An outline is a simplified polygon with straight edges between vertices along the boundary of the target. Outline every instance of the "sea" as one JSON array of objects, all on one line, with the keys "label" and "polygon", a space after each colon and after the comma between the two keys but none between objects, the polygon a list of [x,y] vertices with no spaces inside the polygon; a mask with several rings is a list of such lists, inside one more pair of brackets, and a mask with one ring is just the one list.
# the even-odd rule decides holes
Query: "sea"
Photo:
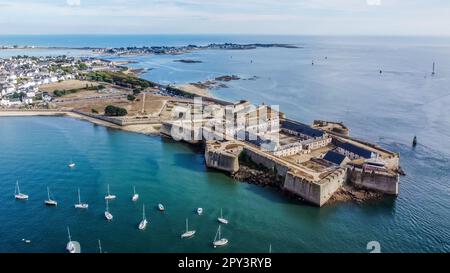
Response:
[{"label": "sea", "polygon": [[[120,131],[65,117],[0,117],[0,252],[65,252],[68,226],[73,240],[80,242],[83,252],[97,252],[99,239],[105,252],[199,252],[268,253],[270,245],[273,252],[368,252],[367,243],[375,241],[380,244],[381,252],[450,252],[450,86],[450,37],[288,36],[216,35],[67,35],[43,36],[23,35],[19,36],[0,36],[0,45],[63,47],[55,49],[0,49],[0,59],[18,55],[40,56],[55,55],[96,56],[112,60],[131,61],[129,67],[145,69],[142,78],[163,83],[187,83],[203,81],[224,75],[238,75],[240,80],[227,82],[225,87],[211,90],[214,96],[231,101],[245,99],[257,103],[276,105],[291,118],[310,124],[317,119],[341,121],[348,126],[353,137],[372,142],[400,154],[401,165],[407,175],[400,178],[399,196],[359,204],[351,202],[328,205],[320,208],[288,198],[274,189],[234,181],[223,173],[206,168],[201,148],[159,137]],[[202,45],[225,42],[238,43],[283,43],[297,45],[298,48],[259,48],[252,50],[205,50],[179,55],[156,55],[121,57],[99,56],[84,47],[159,46]],[[229,246],[215,249],[212,245],[217,229],[221,209],[230,223],[221,227],[221,235],[229,240]],[[114,219],[108,223],[104,218],[106,185],[118,198],[108,204]],[[30,196],[29,201],[15,201],[13,194],[17,179],[22,191]],[[137,230],[144,203],[149,224],[145,231]],[[89,204],[89,210],[75,210],[78,187],[81,192],[81,199]],[[197,231],[193,238],[181,240],[180,236],[186,229],[185,220],[189,218],[189,228]],[[44,207],[48,187],[58,203],[57,207]],[[132,203],[133,185],[141,196],[138,202]],[[173,62],[182,58],[198,60],[202,63]],[[167,209],[160,213],[156,207],[159,202]],[[66,166],[72,160],[77,164],[73,170]],[[198,207],[205,209],[202,216],[195,214]],[[412,147],[414,135],[418,140],[418,146]],[[431,76],[434,61],[436,74]]]}]

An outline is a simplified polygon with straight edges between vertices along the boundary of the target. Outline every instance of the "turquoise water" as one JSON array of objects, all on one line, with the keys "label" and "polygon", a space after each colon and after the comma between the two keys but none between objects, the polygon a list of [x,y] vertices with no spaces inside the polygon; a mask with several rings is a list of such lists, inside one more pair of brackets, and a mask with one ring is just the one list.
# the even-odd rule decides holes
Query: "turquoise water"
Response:
[{"label": "turquoise water", "polygon": [[[101,239],[105,250],[112,252],[222,252],[267,252],[270,242],[274,252],[365,252],[367,241],[378,240],[385,252],[450,252],[450,186],[450,110],[450,43],[448,39],[409,38],[307,37],[210,36],[206,37],[178,36],[168,38],[159,36],[73,37],[77,45],[92,46],[99,44],[132,45],[147,42],[174,44],[203,43],[207,41],[289,42],[301,45],[301,49],[261,49],[246,51],[201,51],[182,56],[203,60],[198,65],[173,62],[181,56],[146,56],[123,58],[138,61],[133,67],[153,68],[142,77],[161,82],[192,82],[227,74],[236,74],[244,78],[258,76],[256,81],[242,80],[227,83],[230,87],[213,91],[216,96],[231,100],[245,98],[257,102],[276,104],[291,117],[307,122],[319,118],[344,121],[351,129],[351,135],[368,140],[401,154],[401,163],[408,175],[401,178],[399,197],[360,205],[351,203],[328,206],[320,209],[290,200],[270,189],[234,182],[222,173],[206,170],[201,151],[184,144],[147,136],[111,130],[85,122],[64,118],[31,117],[25,118],[0,118],[0,200],[4,205],[0,210],[0,252],[63,252],[66,241],[65,225],[70,225],[73,237],[79,241],[85,251],[95,251],[97,239]],[[216,250],[209,246],[217,228],[216,218],[222,206],[231,223],[223,228],[223,235],[230,239],[229,247]],[[110,207],[115,219],[111,224],[103,218],[104,203],[103,196],[108,182],[118,198]],[[24,36],[20,38],[25,44],[42,43],[71,46],[68,38]],[[12,197],[15,180],[20,177],[21,188],[30,195],[30,200],[24,203],[15,201]],[[82,190],[82,196],[91,204],[88,212],[76,211],[73,207],[78,185]],[[140,219],[142,202],[147,203],[150,222],[147,231],[139,232],[136,227]],[[198,233],[192,240],[179,240],[186,216]],[[45,208],[43,204],[48,184],[60,203],[58,208]],[[132,185],[136,185],[141,197],[138,204],[131,203]],[[167,209],[163,215],[154,208],[158,202],[164,203]],[[70,171],[66,166],[72,156],[78,167]],[[430,77],[432,61],[437,62],[437,76]],[[419,145],[413,150],[410,143],[414,135],[418,135]],[[200,218],[194,211],[200,205],[206,210]],[[0,40],[18,43],[17,38],[1,36]],[[21,243],[22,238],[32,239],[32,245]],[[10,53],[0,51],[5,56]]]},{"label": "turquoise water", "polygon": [[[83,121],[59,117],[15,117],[0,119],[0,145],[3,151],[0,160],[0,200],[3,205],[0,209],[0,252],[63,252],[67,238],[65,227],[70,226],[73,238],[79,241],[86,252],[96,252],[97,239],[101,239],[105,251],[114,252],[267,252],[269,243],[276,252],[364,251],[367,241],[379,240],[384,251],[448,251],[448,219],[442,214],[448,207],[436,200],[444,199],[446,194],[439,190],[432,196],[423,195],[429,190],[427,186],[410,185],[411,180],[402,181],[402,196],[395,200],[388,199],[363,205],[343,204],[319,208],[289,200],[271,189],[235,182],[223,174],[205,169],[203,154],[191,146],[163,139],[109,129]],[[230,221],[229,225],[223,227],[223,233],[230,241],[230,246],[220,249],[210,247],[218,225],[216,220],[221,208]],[[105,206],[103,197],[108,183],[118,198],[110,203],[110,210],[114,217],[113,222],[107,222],[103,215]],[[423,171],[412,172],[410,176],[425,176],[421,173],[435,173],[442,176],[448,171],[448,164],[436,160],[433,167],[425,165]],[[136,226],[140,222],[142,202],[146,204],[150,222],[146,231],[139,231]],[[20,179],[21,190],[30,195],[30,199],[24,202],[13,200],[15,179]],[[186,216],[190,219],[191,228],[197,230],[195,237],[188,240],[180,240]],[[77,187],[81,187],[82,197],[90,206],[87,211],[76,210],[73,206],[77,199]],[[59,203],[56,208],[45,207],[46,186],[50,187],[55,198]],[[130,201],[134,184],[141,196],[137,204]],[[408,170],[418,162],[417,155],[403,163]],[[166,212],[160,213],[155,206],[160,202],[166,206]],[[71,158],[78,164],[73,170],[66,167]],[[199,216],[194,212],[197,207],[204,207],[204,215]],[[23,244],[22,238],[33,240],[31,244]],[[433,181],[434,187],[439,185],[439,181]],[[402,151],[406,147],[393,147]]]}]

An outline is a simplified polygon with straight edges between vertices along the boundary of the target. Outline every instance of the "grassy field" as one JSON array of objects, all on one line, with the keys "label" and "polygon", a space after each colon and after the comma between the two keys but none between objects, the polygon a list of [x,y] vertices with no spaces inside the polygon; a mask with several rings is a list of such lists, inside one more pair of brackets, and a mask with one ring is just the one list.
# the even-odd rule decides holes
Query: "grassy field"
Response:
[{"label": "grassy field", "polygon": [[57,82],[44,85],[43,85],[39,87],[40,91],[47,92],[52,92],[56,90],[67,90],[78,89],[86,87],[86,85],[91,86],[91,85],[96,86],[100,84],[96,82],[87,81],[75,80],[66,80],[68,81]]}]

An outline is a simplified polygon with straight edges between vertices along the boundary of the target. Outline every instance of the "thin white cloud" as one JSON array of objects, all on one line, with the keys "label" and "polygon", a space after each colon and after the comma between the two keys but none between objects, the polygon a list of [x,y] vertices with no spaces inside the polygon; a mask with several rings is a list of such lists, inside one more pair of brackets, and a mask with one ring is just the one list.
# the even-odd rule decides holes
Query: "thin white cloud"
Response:
[{"label": "thin white cloud", "polygon": [[[87,1],[73,0],[0,0],[0,25],[5,26],[0,29],[0,33],[94,33],[124,32],[129,33],[222,33],[226,32],[253,33],[336,34],[394,34],[412,35],[416,34],[429,35],[450,34],[450,30],[446,26],[450,25],[450,20],[447,13],[450,7],[450,2],[438,0],[309,0],[91,0]],[[432,18],[434,19],[418,20],[428,27],[417,27],[417,18]],[[17,20],[18,16],[23,20]]]},{"label": "thin white cloud", "polygon": [[67,0],[67,5],[71,7],[77,7],[81,5],[81,0]]}]

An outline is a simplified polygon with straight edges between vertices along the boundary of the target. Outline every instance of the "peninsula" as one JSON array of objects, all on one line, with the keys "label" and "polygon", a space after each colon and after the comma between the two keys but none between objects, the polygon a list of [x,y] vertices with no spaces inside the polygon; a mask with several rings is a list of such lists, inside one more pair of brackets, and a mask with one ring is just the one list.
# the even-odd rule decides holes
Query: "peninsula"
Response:
[{"label": "peninsula", "polygon": [[[358,200],[385,195],[397,196],[400,172],[399,154],[384,149],[376,145],[352,138],[347,127],[343,123],[319,120],[309,125],[287,118],[285,114],[267,105],[256,106],[247,101],[229,102],[191,92],[180,88],[148,81],[126,72],[123,67],[102,59],[92,58],[77,58],[64,56],[52,57],[33,57],[20,56],[8,59],[0,59],[0,89],[1,93],[0,116],[29,115],[67,115],[114,128],[148,134],[157,134],[204,147],[205,163],[208,167],[228,173],[236,179],[274,187],[286,193],[321,207],[332,201],[346,200],[345,196]],[[235,80],[238,76],[229,76],[217,80]]]}]

